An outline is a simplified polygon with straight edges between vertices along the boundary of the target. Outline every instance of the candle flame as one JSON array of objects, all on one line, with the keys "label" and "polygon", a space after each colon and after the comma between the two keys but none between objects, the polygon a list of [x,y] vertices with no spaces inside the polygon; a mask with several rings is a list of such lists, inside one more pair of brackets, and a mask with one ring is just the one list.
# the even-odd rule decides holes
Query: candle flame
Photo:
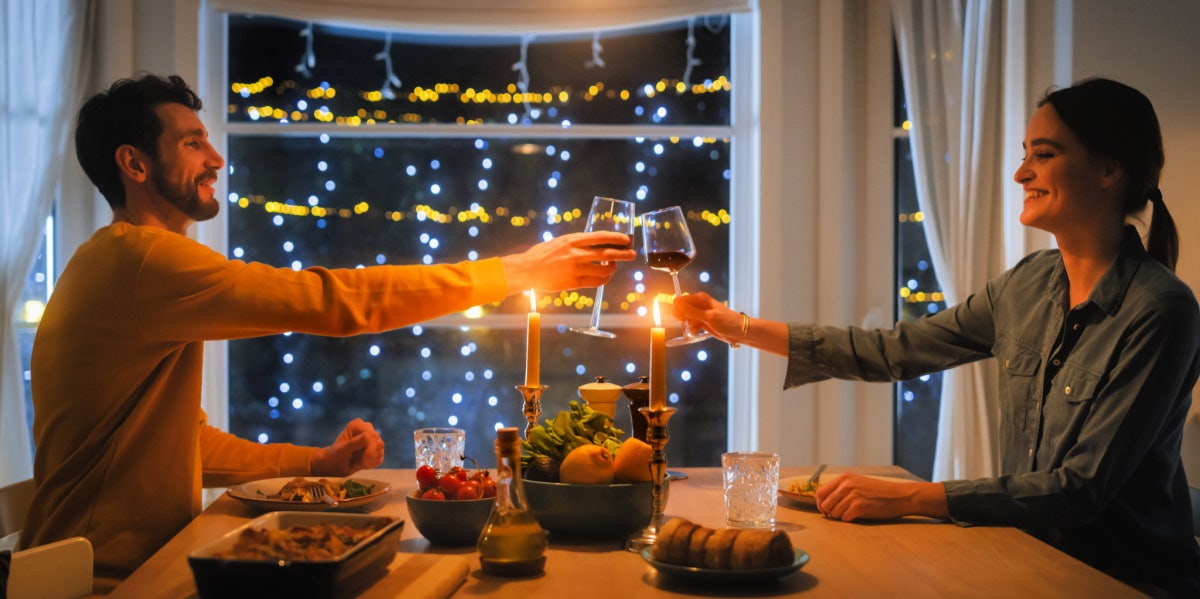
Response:
[{"label": "candle flame", "polygon": [[528,293],[530,300],[530,308],[531,312],[537,312],[537,305],[535,293],[535,289],[530,289]]},{"label": "candle flame", "polygon": [[655,327],[661,327],[661,315],[659,305],[657,298],[655,298],[653,306],[653,310],[654,322]]}]

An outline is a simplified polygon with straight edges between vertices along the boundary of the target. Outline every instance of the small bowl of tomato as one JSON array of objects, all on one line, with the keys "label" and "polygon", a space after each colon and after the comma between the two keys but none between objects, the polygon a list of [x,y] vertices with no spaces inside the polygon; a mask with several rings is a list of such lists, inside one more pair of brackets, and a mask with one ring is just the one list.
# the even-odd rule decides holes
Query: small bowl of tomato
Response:
[{"label": "small bowl of tomato", "polygon": [[495,483],[484,469],[471,474],[460,468],[446,473],[436,473],[427,465],[417,470],[418,488],[408,493],[406,499],[409,516],[417,531],[433,544],[448,546],[468,546],[476,543],[489,517],[495,500]]}]

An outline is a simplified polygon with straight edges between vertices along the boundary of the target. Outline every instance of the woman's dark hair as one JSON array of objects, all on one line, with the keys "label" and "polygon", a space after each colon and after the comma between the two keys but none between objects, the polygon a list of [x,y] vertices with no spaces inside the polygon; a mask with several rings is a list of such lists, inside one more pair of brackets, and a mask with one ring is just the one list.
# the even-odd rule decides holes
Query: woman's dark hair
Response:
[{"label": "woman's dark hair", "polygon": [[1165,161],[1162,138],[1157,116],[1149,99],[1136,89],[1112,80],[1096,78],[1080,81],[1070,87],[1048,93],[1037,105],[1051,104],[1059,117],[1094,155],[1113,159],[1119,163],[1127,175],[1127,184],[1122,204],[1123,214],[1130,215],[1142,211],[1147,201],[1153,202],[1153,213],[1149,235],[1148,252],[1174,272],[1178,256],[1178,233],[1158,187],[1161,171]]},{"label": "woman's dark hair", "polygon": [[163,126],[155,111],[156,106],[166,103],[178,103],[198,112],[202,108],[202,102],[181,77],[173,75],[166,78],[143,73],[139,78],[118,80],[107,90],[94,95],[82,106],[77,117],[75,135],[76,153],[83,170],[113,208],[125,207],[126,197],[115,159],[116,148],[126,144],[131,145],[157,159],[157,142],[163,130]]}]

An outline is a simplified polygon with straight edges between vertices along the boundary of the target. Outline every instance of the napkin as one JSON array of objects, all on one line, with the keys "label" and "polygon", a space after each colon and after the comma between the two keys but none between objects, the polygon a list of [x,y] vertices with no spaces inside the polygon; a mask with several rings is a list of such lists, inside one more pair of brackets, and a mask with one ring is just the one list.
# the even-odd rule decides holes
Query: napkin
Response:
[{"label": "napkin", "polygon": [[359,595],[359,599],[391,599],[397,597],[408,599],[444,599],[453,594],[466,579],[470,570],[470,566],[466,559],[460,556],[406,553],[398,553],[388,567],[388,574]]}]

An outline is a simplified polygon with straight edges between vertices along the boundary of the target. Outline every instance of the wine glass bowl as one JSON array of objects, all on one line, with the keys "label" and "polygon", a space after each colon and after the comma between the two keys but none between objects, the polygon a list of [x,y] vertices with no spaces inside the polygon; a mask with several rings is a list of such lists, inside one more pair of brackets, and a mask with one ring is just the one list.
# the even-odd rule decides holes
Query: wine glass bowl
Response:
[{"label": "wine glass bowl", "polygon": [[[625,234],[629,239],[629,244],[617,246],[611,245],[601,245],[595,247],[602,248],[625,249],[632,247],[632,238],[635,220],[635,210],[633,202],[597,196],[593,200],[585,229],[586,232],[601,231],[610,231]],[[606,338],[614,338],[615,334],[599,328],[599,317],[602,309],[604,286],[600,285],[596,290],[591,318],[588,327],[571,327],[570,331],[592,336]]]},{"label": "wine glass bowl", "polygon": [[[696,248],[680,206],[678,205],[642,214],[643,249],[647,266],[653,269],[667,272],[671,275],[676,297],[683,295],[677,274],[696,257]],[[711,338],[711,334],[703,330],[692,330],[685,320],[682,336],[666,340],[666,346],[676,346],[698,342]]]}]

